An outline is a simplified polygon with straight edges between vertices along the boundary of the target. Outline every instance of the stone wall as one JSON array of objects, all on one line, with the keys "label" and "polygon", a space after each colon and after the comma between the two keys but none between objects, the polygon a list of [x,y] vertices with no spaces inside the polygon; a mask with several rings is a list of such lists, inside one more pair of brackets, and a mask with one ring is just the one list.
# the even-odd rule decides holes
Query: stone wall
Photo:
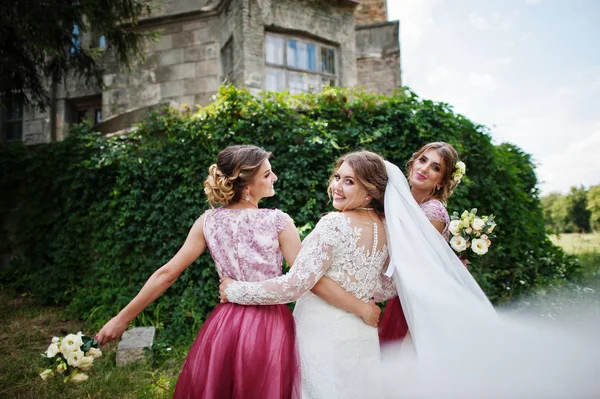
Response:
[{"label": "stone wall", "polygon": [[297,36],[310,38],[337,47],[338,85],[346,87],[353,87],[357,84],[355,47],[354,14],[355,2],[347,1],[297,0],[243,0],[247,5],[245,12],[243,25],[244,53],[243,85],[248,88],[254,93],[265,89],[264,77],[265,61],[265,51],[264,46],[265,32],[269,31],[292,34]]},{"label": "stone wall", "polygon": [[370,25],[366,25],[356,28],[356,43],[358,78],[359,85],[364,87],[371,91],[383,94],[391,94],[396,87],[401,86],[400,56],[399,39],[399,21],[392,21],[383,23]]},{"label": "stone wall", "polygon": [[[387,0],[360,0],[354,16],[354,21],[356,26],[366,25],[376,23],[387,22]],[[394,1],[402,1],[400,0],[391,0]]]}]

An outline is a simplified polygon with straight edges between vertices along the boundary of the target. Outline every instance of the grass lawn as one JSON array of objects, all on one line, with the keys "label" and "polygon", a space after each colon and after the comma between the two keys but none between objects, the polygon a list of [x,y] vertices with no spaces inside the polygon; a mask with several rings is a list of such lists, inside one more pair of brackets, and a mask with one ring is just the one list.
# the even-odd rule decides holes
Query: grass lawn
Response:
[{"label": "grass lawn", "polygon": [[[175,352],[168,358],[161,357],[152,364],[119,368],[115,366],[116,342],[102,347],[103,355],[94,362],[94,367],[88,372],[89,380],[78,384],[70,383],[66,384],[57,376],[44,382],[38,375],[43,369],[44,363],[40,354],[46,350],[53,336],[62,336],[82,330],[84,323],[67,319],[59,308],[38,306],[31,299],[0,289],[0,398],[25,398],[29,399],[52,398],[171,398],[179,371],[185,354]],[[84,330],[88,335],[93,333]]]},{"label": "grass lawn", "polygon": [[566,252],[577,255],[583,253],[600,253],[600,233],[585,234],[575,233],[570,234],[552,235],[550,237],[553,243],[563,248]]}]

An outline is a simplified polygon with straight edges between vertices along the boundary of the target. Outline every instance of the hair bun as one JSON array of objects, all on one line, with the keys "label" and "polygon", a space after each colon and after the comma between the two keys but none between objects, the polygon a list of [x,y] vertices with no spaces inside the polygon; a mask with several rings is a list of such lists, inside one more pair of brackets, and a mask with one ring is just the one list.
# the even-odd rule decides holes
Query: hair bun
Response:
[{"label": "hair bun", "polygon": [[234,191],[233,184],[228,177],[219,170],[217,164],[212,164],[208,170],[208,175],[204,183],[204,191],[207,196],[210,203],[213,204],[226,204],[234,197]]}]

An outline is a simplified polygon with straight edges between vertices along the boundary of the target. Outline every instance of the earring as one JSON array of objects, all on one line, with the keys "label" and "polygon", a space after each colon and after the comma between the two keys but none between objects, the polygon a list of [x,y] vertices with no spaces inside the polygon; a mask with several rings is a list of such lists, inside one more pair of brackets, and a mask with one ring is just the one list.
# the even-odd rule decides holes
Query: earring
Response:
[{"label": "earring", "polygon": [[245,201],[248,202],[250,201],[250,197],[248,192],[247,192],[245,197]]}]

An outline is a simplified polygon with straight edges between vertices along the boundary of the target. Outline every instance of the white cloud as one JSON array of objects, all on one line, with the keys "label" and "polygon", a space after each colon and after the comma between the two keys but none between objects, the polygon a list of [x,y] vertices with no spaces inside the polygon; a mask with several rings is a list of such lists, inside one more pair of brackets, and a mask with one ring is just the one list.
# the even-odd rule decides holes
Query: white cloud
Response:
[{"label": "white cloud", "polygon": [[561,192],[566,193],[571,186],[583,184],[588,187],[592,185],[600,184],[600,128],[598,130],[584,138],[574,142],[569,145],[561,152],[549,156],[541,160],[537,172],[541,190],[543,194],[547,194],[551,192]]},{"label": "white cloud", "polygon": [[471,25],[477,29],[482,30],[494,30],[507,31],[511,30],[514,18],[519,15],[518,10],[514,10],[508,14],[497,12],[492,13],[489,18],[484,17],[476,12],[471,12],[469,15],[469,20]]},{"label": "white cloud", "polygon": [[491,26],[485,18],[477,13],[473,12],[469,14],[469,18],[471,25],[477,29],[482,30],[486,30],[491,28]]},{"label": "white cloud", "polygon": [[496,84],[494,78],[488,73],[479,74],[473,73],[469,73],[469,80],[470,84],[476,87],[485,89],[490,90],[496,90]]},{"label": "white cloud", "polygon": [[513,63],[514,59],[513,57],[500,57],[498,58],[494,58],[487,61],[487,64],[490,65],[507,65]]},{"label": "white cloud", "polygon": [[439,65],[434,68],[434,71],[427,76],[427,83],[430,85],[437,85],[442,82],[445,81],[451,77],[451,73],[444,67]]}]

